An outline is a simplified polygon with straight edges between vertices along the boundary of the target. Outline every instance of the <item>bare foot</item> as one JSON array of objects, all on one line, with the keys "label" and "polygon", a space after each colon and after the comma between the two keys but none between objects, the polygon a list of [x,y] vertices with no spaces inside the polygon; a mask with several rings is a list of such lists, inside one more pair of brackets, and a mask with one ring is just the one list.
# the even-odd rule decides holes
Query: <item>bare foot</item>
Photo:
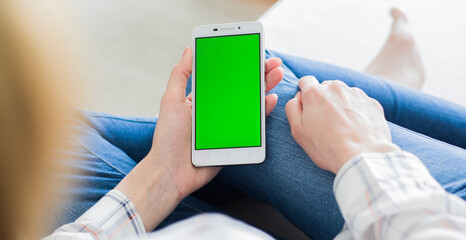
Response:
[{"label": "bare foot", "polygon": [[391,8],[391,14],[393,18],[393,22],[390,34],[385,45],[379,53],[366,69],[365,72],[374,75],[378,76],[418,89],[422,88],[424,81],[424,71],[418,48],[410,31],[407,21],[406,15],[397,8]]}]

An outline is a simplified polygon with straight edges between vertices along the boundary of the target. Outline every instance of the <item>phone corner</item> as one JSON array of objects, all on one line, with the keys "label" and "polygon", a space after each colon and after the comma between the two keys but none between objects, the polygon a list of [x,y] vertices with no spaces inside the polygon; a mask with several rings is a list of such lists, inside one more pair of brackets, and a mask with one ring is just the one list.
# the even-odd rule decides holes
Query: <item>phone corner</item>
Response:
[{"label": "phone corner", "polygon": [[200,165],[199,164],[196,160],[192,159],[191,158],[191,163],[194,167],[198,168],[202,166]]},{"label": "phone corner", "polygon": [[262,21],[259,20],[254,22],[262,29],[264,28],[264,25]]},{"label": "phone corner", "polygon": [[257,163],[258,164],[260,164],[264,162],[266,158],[266,155],[265,146],[261,154],[260,159]]},{"label": "phone corner", "polygon": [[193,27],[192,30],[192,36],[193,38],[197,36],[202,30],[202,29],[206,27],[205,25],[197,25]]}]

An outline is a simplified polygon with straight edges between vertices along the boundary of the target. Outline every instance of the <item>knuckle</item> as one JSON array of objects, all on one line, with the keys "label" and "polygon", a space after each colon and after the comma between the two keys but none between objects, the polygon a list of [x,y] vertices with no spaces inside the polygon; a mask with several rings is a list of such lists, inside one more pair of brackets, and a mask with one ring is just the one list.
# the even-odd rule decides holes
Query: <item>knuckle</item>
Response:
[{"label": "knuckle", "polygon": [[328,84],[328,87],[332,90],[339,90],[340,87],[334,82],[332,82]]},{"label": "knuckle", "polygon": [[326,80],[322,82],[321,85],[326,85],[332,82],[332,80]]},{"label": "knuckle", "polygon": [[331,91],[340,92],[343,90],[343,86],[338,82],[336,81],[338,80],[333,80],[335,81],[331,81],[328,85],[328,87]]},{"label": "knuckle", "polygon": [[348,87],[345,83],[339,80],[334,80],[334,82],[333,80],[331,84],[330,84],[333,89],[341,91],[342,90],[346,88],[347,87]]},{"label": "knuckle", "polygon": [[181,71],[180,68],[179,64],[175,64],[177,65],[174,65],[172,69],[171,74],[172,75],[176,73]]},{"label": "knuckle", "polygon": [[333,83],[343,87],[343,86],[347,86],[346,83],[342,82],[344,81],[338,80],[334,80]]},{"label": "knuckle", "polygon": [[374,106],[376,106],[378,109],[383,111],[383,108],[381,104],[375,99],[374,98],[370,98]]},{"label": "knuckle", "polygon": [[346,91],[348,91],[344,88],[338,83],[332,83],[328,85],[328,89],[327,89],[331,96],[340,97],[340,98],[346,95]]},{"label": "knuckle", "polygon": [[363,96],[366,96],[365,92],[361,89],[356,87],[352,87],[350,88],[353,93]]},{"label": "knuckle", "polygon": [[309,87],[311,88],[304,89],[306,90],[302,92],[302,97],[306,99],[311,99],[318,98],[322,96],[322,92],[318,88],[314,87]]}]

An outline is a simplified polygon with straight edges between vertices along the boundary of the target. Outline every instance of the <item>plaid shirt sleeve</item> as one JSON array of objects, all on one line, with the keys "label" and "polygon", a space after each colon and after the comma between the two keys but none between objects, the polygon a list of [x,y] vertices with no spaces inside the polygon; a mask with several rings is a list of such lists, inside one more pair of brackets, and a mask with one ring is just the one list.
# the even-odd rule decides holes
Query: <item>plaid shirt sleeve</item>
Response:
[{"label": "plaid shirt sleeve", "polygon": [[370,153],[360,154],[345,164],[337,175],[334,182],[334,194],[346,223],[336,239],[466,239],[466,202],[460,198],[445,191],[440,185],[430,174],[427,169],[417,157],[406,152],[399,151],[388,153]]},{"label": "plaid shirt sleeve", "polygon": [[51,235],[45,238],[44,240],[60,240],[64,239],[71,240],[88,240],[127,239],[147,239],[147,235],[143,223],[132,202],[122,193],[117,190],[113,190],[108,193],[91,208],[87,211],[79,218],[75,222],[62,226]]}]

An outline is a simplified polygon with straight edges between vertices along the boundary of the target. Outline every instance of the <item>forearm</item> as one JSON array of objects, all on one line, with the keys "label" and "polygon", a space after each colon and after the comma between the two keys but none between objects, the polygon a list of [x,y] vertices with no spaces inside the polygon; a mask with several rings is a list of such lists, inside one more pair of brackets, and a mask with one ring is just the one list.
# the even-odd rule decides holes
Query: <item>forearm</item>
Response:
[{"label": "forearm", "polygon": [[151,231],[164,219],[170,214],[183,197],[174,185],[170,175],[163,166],[156,166],[155,161],[149,156],[144,159],[118,184],[116,188],[108,193],[73,223],[66,224],[45,239],[106,239],[115,238],[124,239],[128,238],[141,239],[146,239],[146,233]]},{"label": "forearm", "polygon": [[354,238],[359,239],[375,239],[382,235],[388,239],[395,239],[415,237],[426,238],[436,238],[460,236],[465,234],[466,228],[466,203],[461,199],[445,191],[432,177],[420,161],[413,155],[401,151],[384,154],[362,154],[356,157],[343,166],[335,179],[334,186],[335,195],[343,216]]},{"label": "forearm", "polygon": [[139,163],[115,188],[127,196],[132,202],[136,208],[144,224],[146,231],[150,232],[173,211],[176,206],[182,199],[182,197],[178,190],[173,184],[171,177],[163,166],[155,166],[152,156],[149,155]]},{"label": "forearm", "polygon": [[43,239],[46,240],[56,240],[65,239],[69,240],[98,239],[146,239],[146,232],[144,228],[144,225],[133,203],[123,194],[117,190],[113,190],[109,192],[92,207],[89,209],[74,222],[65,225],[56,230],[53,234]]}]

